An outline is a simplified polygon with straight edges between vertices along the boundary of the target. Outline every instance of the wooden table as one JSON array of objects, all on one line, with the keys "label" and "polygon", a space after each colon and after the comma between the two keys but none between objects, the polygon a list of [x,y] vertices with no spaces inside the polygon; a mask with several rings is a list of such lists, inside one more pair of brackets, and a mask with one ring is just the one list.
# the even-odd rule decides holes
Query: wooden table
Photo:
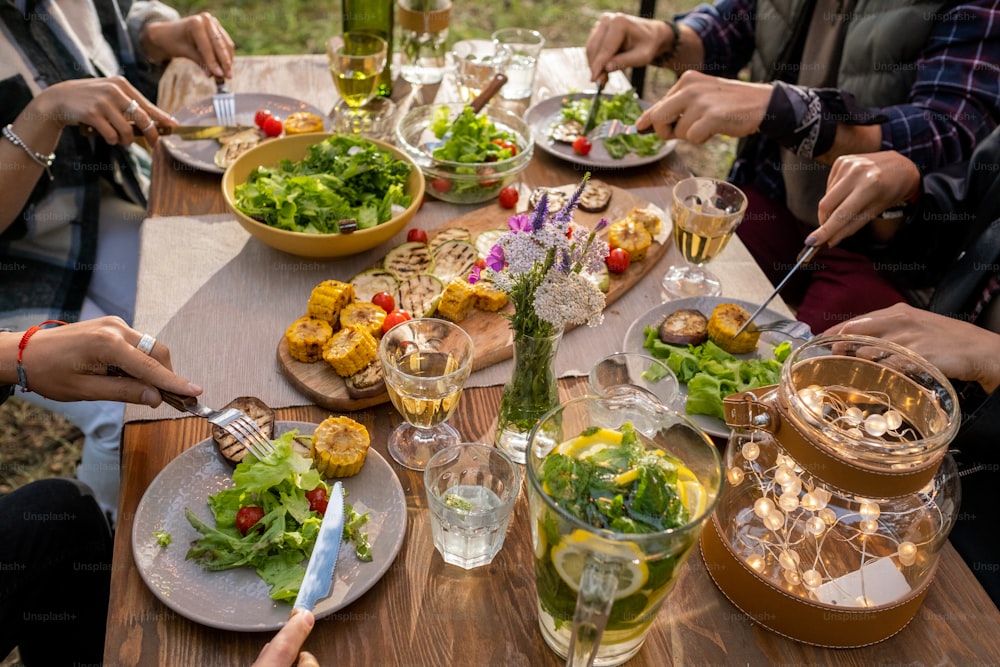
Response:
[{"label": "wooden table", "polygon": [[[396,465],[386,451],[385,440],[400,418],[390,404],[351,414],[371,429],[373,446],[393,465],[407,498],[408,520],[403,548],[383,579],[352,605],[318,622],[305,646],[325,665],[555,666],[562,663],[544,643],[538,630],[527,500],[521,492],[503,549],[491,565],[470,571],[444,564],[432,545],[421,474]],[[996,660],[1000,654],[1000,614],[950,544],[944,549],[937,577],[921,610],[902,633],[870,648],[829,651],[788,640],[754,624],[727,601],[710,579],[698,554],[692,555],[643,649],[628,665],[702,664],[719,665],[809,664],[866,666],[880,664],[960,664]],[[105,661],[107,665],[249,665],[270,635],[219,631],[188,621],[159,602],[142,581],[132,559],[131,530],[136,507],[149,483],[179,453],[210,435],[203,420],[186,418],[126,424],[122,449],[122,490],[115,548]],[[149,215],[224,213],[217,177],[183,169],[161,152],[156,152]],[[301,92],[297,96],[322,107],[323,99],[307,99],[303,93],[319,83],[317,58],[238,58],[235,90],[240,93],[243,76]],[[501,387],[467,388],[451,422],[468,439],[489,442]],[[602,178],[620,187],[669,186],[684,167],[669,159],[650,167],[602,174]],[[578,180],[579,174],[570,166],[538,152],[527,173],[533,183],[555,185]],[[565,73],[579,64],[579,50],[547,51],[540,85],[565,80]],[[329,415],[326,410],[307,406],[278,409],[278,419],[317,422]],[[584,393],[582,378],[560,380],[563,399]],[[274,94],[295,94],[274,88]]]}]

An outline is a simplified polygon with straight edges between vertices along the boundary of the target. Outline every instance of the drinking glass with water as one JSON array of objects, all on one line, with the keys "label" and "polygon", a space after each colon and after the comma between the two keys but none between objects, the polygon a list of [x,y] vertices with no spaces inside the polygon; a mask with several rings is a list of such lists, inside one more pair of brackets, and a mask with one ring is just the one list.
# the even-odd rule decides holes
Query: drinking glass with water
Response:
[{"label": "drinking glass with water", "polygon": [[504,72],[509,79],[500,92],[502,98],[510,100],[523,100],[531,97],[539,58],[546,39],[537,31],[523,28],[505,28],[494,32],[491,37],[496,45],[508,47],[511,55]]}]

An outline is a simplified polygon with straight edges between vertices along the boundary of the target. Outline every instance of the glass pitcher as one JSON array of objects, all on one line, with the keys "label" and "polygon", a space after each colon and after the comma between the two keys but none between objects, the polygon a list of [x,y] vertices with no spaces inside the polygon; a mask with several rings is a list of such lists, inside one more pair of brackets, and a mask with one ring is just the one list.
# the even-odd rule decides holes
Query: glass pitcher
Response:
[{"label": "glass pitcher", "polygon": [[[547,644],[572,666],[621,664],[637,653],[705,523],[716,506],[722,482],[721,456],[707,436],[684,417],[663,406],[646,392],[622,390],[603,397],[587,396],[569,401],[544,415],[529,434],[527,468],[540,630]],[[634,533],[633,511],[648,509],[649,491],[656,489],[685,509],[671,526],[640,534]],[[622,511],[609,528],[597,527],[598,519],[582,520],[574,498],[597,497]],[[590,470],[586,492],[571,498],[565,480],[581,478],[580,469],[569,475],[558,475],[559,466],[581,464]],[[614,434],[633,431],[643,452],[640,465],[627,464],[623,473],[617,453],[632,439]],[[650,460],[654,470],[676,471],[671,493],[663,490],[666,485],[653,482],[657,473],[643,466]],[[611,478],[618,489],[626,488],[621,500],[603,484]]]}]

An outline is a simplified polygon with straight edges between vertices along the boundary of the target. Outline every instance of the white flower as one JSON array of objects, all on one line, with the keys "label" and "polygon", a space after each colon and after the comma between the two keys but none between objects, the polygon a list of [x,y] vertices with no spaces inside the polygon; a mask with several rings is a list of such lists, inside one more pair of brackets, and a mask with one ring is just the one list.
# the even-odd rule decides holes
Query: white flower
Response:
[{"label": "white flower", "polygon": [[605,304],[605,296],[592,281],[578,273],[565,274],[553,271],[548,274],[536,290],[533,305],[537,315],[550,323],[558,330],[572,324],[581,324],[585,322],[590,326],[598,326],[603,320],[603,311]]}]

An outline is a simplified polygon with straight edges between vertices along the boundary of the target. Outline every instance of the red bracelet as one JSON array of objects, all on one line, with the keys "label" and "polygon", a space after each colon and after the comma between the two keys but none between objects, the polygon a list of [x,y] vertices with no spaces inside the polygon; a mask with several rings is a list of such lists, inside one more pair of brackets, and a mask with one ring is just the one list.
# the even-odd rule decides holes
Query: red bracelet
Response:
[{"label": "red bracelet", "polygon": [[26,373],[23,367],[22,360],[23,352],[30,338],[36,333],[44,327],[51,324],[58,325],[64,325],[68,323],[57,320],[46,320],[40,324],[30,327],[23,335],[18,346],[18,352],[16,362],[18,379],[18,383],[22,388],[22,392],[29,392]]}]

